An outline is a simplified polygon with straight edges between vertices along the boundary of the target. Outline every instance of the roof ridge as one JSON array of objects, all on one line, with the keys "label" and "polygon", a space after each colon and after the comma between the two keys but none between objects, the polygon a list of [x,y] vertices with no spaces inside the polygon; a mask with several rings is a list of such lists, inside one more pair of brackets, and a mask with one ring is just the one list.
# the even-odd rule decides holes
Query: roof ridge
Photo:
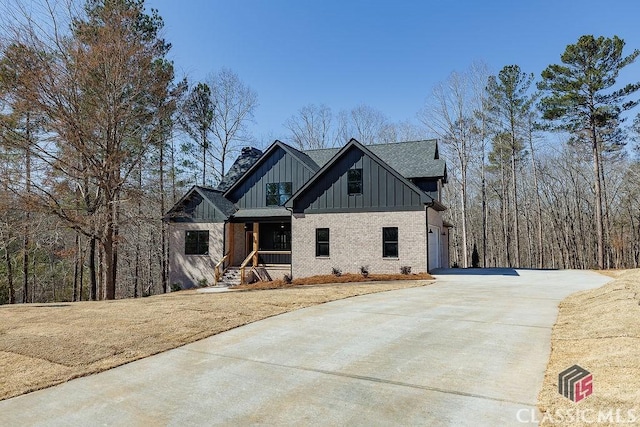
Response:
[{"label": "roof ridge", "polygon": [[437,142],[437,138],[430,138],[426,139],[415,140],[403,141],[395,141],[391,142],[379,143],[367,144],[367,146],[392,145],[395,144],[418,143],[421,142]]},{"label": "roof ridge", "polygon": [[216,188],[205,185],[201,185],[195,184],[194,186],[198,188],[204,189],[206,190],[213,191],[221,193],[223,193],[225,192]]}]

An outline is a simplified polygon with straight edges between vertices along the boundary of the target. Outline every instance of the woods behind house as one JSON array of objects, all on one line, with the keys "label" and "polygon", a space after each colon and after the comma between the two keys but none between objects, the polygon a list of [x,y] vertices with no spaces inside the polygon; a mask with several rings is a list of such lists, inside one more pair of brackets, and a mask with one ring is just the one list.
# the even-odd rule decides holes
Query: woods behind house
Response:
[{"label": "woods behind house", "polygon": [[[171,43],[162,37],[163,20],[157,11],[145,9],[144,0],[88,0],[82,4],[71,2],[34,2],[29,8],[18,1],[5,4],[0,42],[0,304],[136,297],[167,291],[168,247],[163,216],[191,184],[216,185],[242,146],[263,146],[273,141],[259,141],[249,131],[260,96],[230,69],[215,70],[204,82],[190,82],[174,73],[174,64],[168,59]],[[427,96],[427,103],[417,116],[395,124],[377,109],[363,104],[335,114],[328,105],[314,104],[303,106],[282,124],[290,133],[278,137],[302,150],[343,145],[351,136],[366,144],[437,137],[450,171],[444,201],[452,224],[451,261],[461,268],[471,266],[473,247],[477,247],[479,265],[544,268],[634,268],[640,264],[640,165],[637,154],[640,121],[636,113],[638,82],[619,81],[619,71],[633,65],[639,50],[629,50],[620,38],[585,36],[569,46],[546,70],[522,70],[516,65],[507,65],[494,74],[482,63],[452,74],[435,88],[416,88]]]}]

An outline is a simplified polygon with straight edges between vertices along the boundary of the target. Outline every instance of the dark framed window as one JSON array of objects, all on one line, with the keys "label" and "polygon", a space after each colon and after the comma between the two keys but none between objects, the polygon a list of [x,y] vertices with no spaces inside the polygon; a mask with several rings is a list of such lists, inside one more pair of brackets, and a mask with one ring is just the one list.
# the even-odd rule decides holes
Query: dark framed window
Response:
[{"label": "dark framed window", "polygon": [[330,237],[330,233],[329,228],[316,228],[316,257],[328,257],[330,253],[329,244]]},{"label": "dark framed window", "polygon": [[185,232],[185,255],[208,255],[209,247],[209,230],[189,230]]},{"label": "dark framed window", "polygon": [[349,169],[347,178],[348,184],[348,194],[351,195],[358,194],[362,194],[363,185],[362,174],[362,169]]},{"label": "dark framed window", "polygon": [[266,206],[278,206],[282,205],[291,197],[292,193],[292,182],[282,182],[278,183],[266,183]]},{"label": "dark framed window", "polygon": [[282,230],[277,230],[273,232],[274,250],[278,250],[283,251],[291,250],[291,233],[289,229],[288,231]]},{"label": "dark framed window", "polygon": [[383,257],[398,258],[398,227],[383,227]]}]

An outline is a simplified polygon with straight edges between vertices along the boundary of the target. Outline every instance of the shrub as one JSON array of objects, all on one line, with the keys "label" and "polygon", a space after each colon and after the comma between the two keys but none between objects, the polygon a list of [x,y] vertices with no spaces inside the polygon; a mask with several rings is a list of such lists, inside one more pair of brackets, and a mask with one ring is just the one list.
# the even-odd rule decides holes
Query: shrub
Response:
[{"label": "shrub", "polygon": [[472,255],[472,268],[479,268],[479,254],[475,243],[474,243]]},{"label": "shrub", "polygon": [[337,277],[340,277],[342,274],[342,270],[338,267],[332,267],[332,274]]},{"label": "shrub", "polygon": [[178,283],[172,283],[171,286],[171,291],[174,292],[182,290],[182,288],[180,284]]},{"label": "shrub", "polygon": [[291,274],[284,274],[283,279],[283,281],[287,284],[291,284],[293,279],[293,278]]},{"label": "shrub", "polygon": [[406,275],[412,274],[411,273],[411,266],[401,266],[400,269],[401,274]]},{"label": "shrub", "polygon": [[201,287],[206,287],[208,286],[208,282],[207,279],[203,278],[199,280],[198,281],[198,286]]},{"label": "shrub", "polygon": [[360,268],[360,272],[363,277],[368,277],[369,273],[369,267],[367,266],[361,266]]}]

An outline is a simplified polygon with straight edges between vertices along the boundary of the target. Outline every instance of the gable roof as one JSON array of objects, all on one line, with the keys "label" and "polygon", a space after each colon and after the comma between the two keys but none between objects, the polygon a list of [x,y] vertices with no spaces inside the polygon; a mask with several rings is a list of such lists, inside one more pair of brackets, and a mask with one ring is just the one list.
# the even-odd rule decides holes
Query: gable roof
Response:
[{"label": "gable roof", "polygon": [[297,149],[289,145],[277,140],[276,142],[278,142],[289,149],[290,154],[291,154],[307,166],[308,166],[311,171],[315,173],[320,167],[310,156],[303,151]]},{"label": "gable roof", "polygon": [[181,199],[177,201],[174,205],[165,215],[164,220],[169,220],[172,218],[177,216],[176,213],[178,213],[180,208],[185,205],[187,201],[193,197],[194,193],[200,195],[202,199],[211,205],[225,217],[227,218],[237,211],[236,206],[224,197],[222,191],[212,188],[194,185]]},{"label": "gable roof", "polygon": [[[403,183],[420,195],[421,203],[430,204],[434,204],[437,209],[444,208],[440,203],[427,194],[389,165],[368,148],[369,146],[364,146],[356,140],[352,138],[349,142],[335,153],[330,160],[325,163],[316,174],[295,193],[291,197],[284,206],[291,209],[295,200],[309,188],[339,160],[343,154],[353,147],[357,148],[377,162],[388,172],[394,176]],[[312,150],[316,152],[321,150]]]},{"label": "gable roof", "polygon": [[223,178],[216,188],[221,191],[225,191],[235,183],[239,179],[243,176],[246,171],[250,169],[253,164],[262,156],[263,152],[257,148],[251,147],[244,147],[240,154],[231,167],[228,172]]},{"label": "gable roof", "polygon": [[228,188],[224,190],[224,196],[227,196],[251,175],[251,173],[261,166],[277,148],[280,148],[295,158],[308,169],[309,169],[312,175],[318,171],[319,167],[308,155],[278,140],[277,140],[269,146],[258,160],[253,163],[251,167],[246,170],[243,175],[232,184]]},{"label": "gable roof", "polygon": [[196,186],[196,190],[208,201],[222,213],[227,217],[231,215],[237,211],[237,209],[232,202],[227,199],[223,196],[223,192],[220,190],[209,188]]},{"label": "gable roof", "polygon": [[[366,145],[366,147],[374,154],[392,168],[406,178],[421,178],[425,177],[446,178],[446,163],[439,158],[437,139],[390,143]],[[305,150],[304,153],[308,155],[312,160],[320,166],[323,166],[339,152],[340,148],[329,148],[327,149]]]}]

